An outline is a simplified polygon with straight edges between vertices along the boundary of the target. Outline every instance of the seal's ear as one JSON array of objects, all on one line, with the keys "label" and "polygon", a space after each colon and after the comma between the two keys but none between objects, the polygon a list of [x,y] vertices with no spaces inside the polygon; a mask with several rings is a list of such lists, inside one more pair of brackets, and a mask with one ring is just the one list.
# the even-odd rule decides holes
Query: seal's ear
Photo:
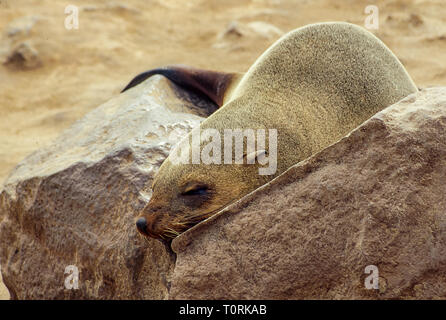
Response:
[{"label": "seal's ear", "polygon": [[236,164],[255,164],[256,160],[259,163],[263,164],[268,153],[266,150],[262,149],[260,150],[255,151],[248,153],[244,152],[241,158],[237,158],[235,161]]},{"label": "seal's ear", "polygon": [[197,69],[186,66],[177,66],[169,66],[150,70],[142,73],[135,77],[121,92],[123,92],[139,84],[151,76],[157,74],[163,75],[176,84],[186,89],[205,96],[219,106],[222,106],[225,94],[232,82],[241,75],[234,73],[226,73]]},{"label": "seal's ear", "polygon": [[262,149],[263,150],[259,150],[246,155],[245,156],[247,165],[248,164],[253,164],[257,161],[259,163],[263,163],[265,160],[265,158],[268,153],[267,151]]}]

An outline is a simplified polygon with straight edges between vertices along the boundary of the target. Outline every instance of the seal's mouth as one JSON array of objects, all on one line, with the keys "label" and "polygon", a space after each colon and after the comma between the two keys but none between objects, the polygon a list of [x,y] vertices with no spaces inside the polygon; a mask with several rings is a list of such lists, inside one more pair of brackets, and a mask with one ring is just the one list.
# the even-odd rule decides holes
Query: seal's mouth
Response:
[{"label": "seal's mouth", "polygon": [[167,241],[171,241],[182,233],[193,227],[218,212],[221,208],[208,213],[202,213],[186,217],[178,221],[172,220],[165,224],[161,221],[155,221],[155,216],[151,215],[147,216],[141,215],[136,222],[137,229],[144,236],[160,240]]},{"label": "seal's mouth", "polygon": [[173,239],[180,235],[182,233],[196,225],[202,221],[206,219],[206,216],[201,219],[196,221],[190,222],[180,222],[171,224],[163,230],[163,231],[159,236],[163,239]]},{"label": "seal's mouth", "polygon": [[137,228],[140,233],[147,237],[153,238],[159,240],[170,241],[182,233],[196,225],[210,216],[206,214],[207,215],[202,215],[182,221],[173,221],[169,222],[166,226],[163,226],[162,223],[157,223],[155,228],[153,221],[153,217],[146,218],[143,216],[139,218],[136,223]]}]

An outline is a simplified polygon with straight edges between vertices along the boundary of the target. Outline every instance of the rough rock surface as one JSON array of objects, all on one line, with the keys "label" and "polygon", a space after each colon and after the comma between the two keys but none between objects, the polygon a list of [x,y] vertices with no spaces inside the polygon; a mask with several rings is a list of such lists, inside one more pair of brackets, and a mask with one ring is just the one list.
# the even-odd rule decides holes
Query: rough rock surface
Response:
[{"label": "rough rock surface", "polygon": [[[174,266],[174,258],[159,241],[145,239],[137,233],[134,223],[136,215],[150,197],[149,191],[154,174],[178,138],[200,123],[206,112],[196,106],[207,104],[183,91],[161,76],[155,76],[142,84],[110,100],[88,114],[66,131],[50,146],[34,153],[20,163],[9,176],[0,195],[0,260],[4,282],[9,290],[13,299],[65,299],[69,298],[86,299],[167,299],[167,279]],[[79,290],[65,290],[65,267],[75,265],[79,271]]]},{"label": "rough rock surface", "polygon": [[[273,181],[250,194],[222,212],[189,230],[174,240],[173,248],[177,253],[176,265],[171,280],[170,299],[299,299],[318,298],[327,299],[446,298],[446,88],[431,88],[410,96],[379,113],[341,140],[310,158],[294,166]],[[379,273],[379,290],[365,288],[365,268],[369,265],[377,265]]]}]

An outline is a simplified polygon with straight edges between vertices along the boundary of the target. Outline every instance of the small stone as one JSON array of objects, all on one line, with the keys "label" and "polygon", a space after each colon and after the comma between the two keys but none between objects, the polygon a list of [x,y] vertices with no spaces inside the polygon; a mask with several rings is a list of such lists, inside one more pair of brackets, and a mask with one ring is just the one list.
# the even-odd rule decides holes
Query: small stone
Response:
[{"label": "small stone", "polygon": [[29,35],[32,29],[36,23],[40,20],[40,16],[27,16],[14,20],[7,26],[6,30],[6,34],[8,37],[27,36]]},{"label": "small stone", "polygon": [[40,67],[42,64],[38,51],[31,45],[29,41],[25,41],[16,46],[9,54],[6,59],[4,63],[5,65],[20,69],[31,69]]},{"label": "small stone", "polygon": [[244,33],[240,25],[237,21],[231,21],[228,25],[224,32],[220,35],[220,38],[232,37],[236,37],[237,38],[242,37]]}]

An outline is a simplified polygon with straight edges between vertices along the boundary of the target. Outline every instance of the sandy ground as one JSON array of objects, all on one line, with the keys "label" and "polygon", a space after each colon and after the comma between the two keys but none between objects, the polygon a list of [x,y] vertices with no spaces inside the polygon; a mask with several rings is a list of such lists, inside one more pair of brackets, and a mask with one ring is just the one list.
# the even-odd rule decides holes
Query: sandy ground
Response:
[{"label": "sandy ground", "polygon": [[[334,1],[326,0],[155,0],[102,1],[22,0],[0,0],[0,185],[17,163],[31,152],[50,143],[60,132],[89,111],[119,92],[133,76],[144,70],[163,65],[181,63],[203,68],[228,71],[245,71],[266,48],[279,38],[280,31],[286,32],[309,23],[328,21],[346,21],[363,26],[366,18],[365,7],[372,4],[379,8],[379,29],[372,31],[387,44],[401,60],[419,87],[446,85],[446,10],[443,0]],[[68,30],[64,27],[65,7],[74,3],[79,9],[79,29]],[[0,282],[0,299],[8,299],[8,294]],[[14,51],[20,53],[12,59]]]}]

